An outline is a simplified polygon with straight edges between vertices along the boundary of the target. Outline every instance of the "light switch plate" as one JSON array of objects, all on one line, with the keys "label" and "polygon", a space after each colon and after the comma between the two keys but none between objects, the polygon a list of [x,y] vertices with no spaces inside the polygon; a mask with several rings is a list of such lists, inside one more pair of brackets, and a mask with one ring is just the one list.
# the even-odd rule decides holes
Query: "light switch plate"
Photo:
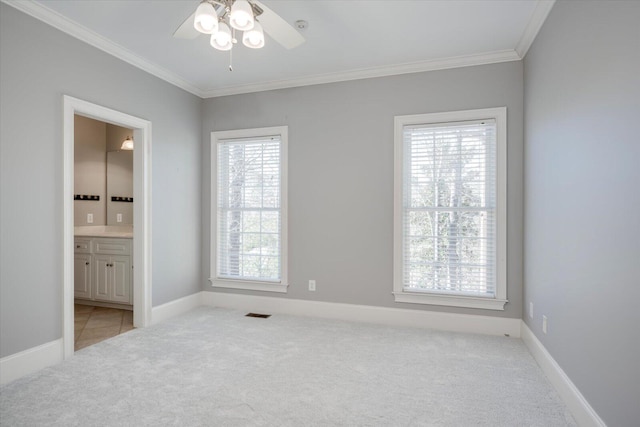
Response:
[{"label": "light switch plate", "polygon": [[91,224],[92,223],[94,222],[93,215],[92,213],[88,213],[87,216],[87,223]]}]

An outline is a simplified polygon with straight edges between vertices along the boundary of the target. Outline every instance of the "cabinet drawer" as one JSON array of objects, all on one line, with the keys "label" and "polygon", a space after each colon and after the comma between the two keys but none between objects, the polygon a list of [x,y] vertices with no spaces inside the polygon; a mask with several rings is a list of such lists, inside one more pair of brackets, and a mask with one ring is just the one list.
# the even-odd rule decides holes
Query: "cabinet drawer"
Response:
[{"label": "cabinet drawer", "polygon": [[98,254],[131,255],[131,239],[117,239],[95,238],[93,241],[93,253]]},{"label": "cabinet drawer", "polygon": [[79,238],[75,238],[74,241],[74,252],[77,253],[90,253],[91,251],[91,240],[89,239]]}]

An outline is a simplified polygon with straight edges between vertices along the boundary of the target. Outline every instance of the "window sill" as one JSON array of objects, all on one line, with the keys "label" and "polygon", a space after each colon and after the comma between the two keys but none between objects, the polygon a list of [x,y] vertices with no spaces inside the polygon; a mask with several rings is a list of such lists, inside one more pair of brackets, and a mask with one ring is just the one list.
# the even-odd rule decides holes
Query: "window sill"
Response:
[{"label": "window sill", "polygon": [[286,293],[288,285],[280,282],[270,282],[248,281],[208,278],[213,288],[222,288],[237,289],[257,291],[262,291],[282,293]]},{"label": "window sill", "polygon": [[504,305],[509,301],[505,299],[485,298],[462,296],[445,295],[429,293],[407,292],[394,292],[395,302],[406,303],[425,304],[457,307],[496,310],[504,311]]}]

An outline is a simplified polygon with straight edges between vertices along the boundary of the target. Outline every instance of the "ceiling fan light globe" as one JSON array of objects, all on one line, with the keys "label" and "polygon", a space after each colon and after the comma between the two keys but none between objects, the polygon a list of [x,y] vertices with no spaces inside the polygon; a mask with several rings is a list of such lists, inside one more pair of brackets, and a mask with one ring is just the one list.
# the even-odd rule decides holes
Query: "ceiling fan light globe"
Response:
[{"label": "ceiling fan light globe", "polygon": [[196,11],[194,22],[194,28],[198,31],[205,34],[211,34],[217,31],[218,25],[218,17],[214,7],[211,3],[205,2],[201,2]]},{"label": "ceiling fan light globe", "polygon": [[254,26],[255,22],[251,6],[247,0],[236,0],[232,7],[229,19],[230,25],[234,28],[238,30],[245,31],[252,29]]},{"label": "ceiling fan light globe", "polygon": [[263,30],[261,24],[256,21],[253,28],[243,33],[243,44],[250,48],[256,49],[264,47],[265,42]]},{"label": "ceiling fan light globe", "polygon": [[224,23],[220,23],[219,27],[217,32],[211,35],[210,42],[211,46],[219,50],[225,51],[229,50],[233,47],[233,43],[230,28]]}]

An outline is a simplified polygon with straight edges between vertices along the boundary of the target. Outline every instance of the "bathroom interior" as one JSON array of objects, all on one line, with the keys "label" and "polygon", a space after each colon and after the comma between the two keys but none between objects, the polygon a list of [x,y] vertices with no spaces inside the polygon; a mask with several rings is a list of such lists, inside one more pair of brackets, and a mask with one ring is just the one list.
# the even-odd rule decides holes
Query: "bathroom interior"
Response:
[{"label": "bathroom interior", "polygon": [[133,130],[75,114],[74,121],[74,303],[75,351],[133,329],[133,148]]}]

